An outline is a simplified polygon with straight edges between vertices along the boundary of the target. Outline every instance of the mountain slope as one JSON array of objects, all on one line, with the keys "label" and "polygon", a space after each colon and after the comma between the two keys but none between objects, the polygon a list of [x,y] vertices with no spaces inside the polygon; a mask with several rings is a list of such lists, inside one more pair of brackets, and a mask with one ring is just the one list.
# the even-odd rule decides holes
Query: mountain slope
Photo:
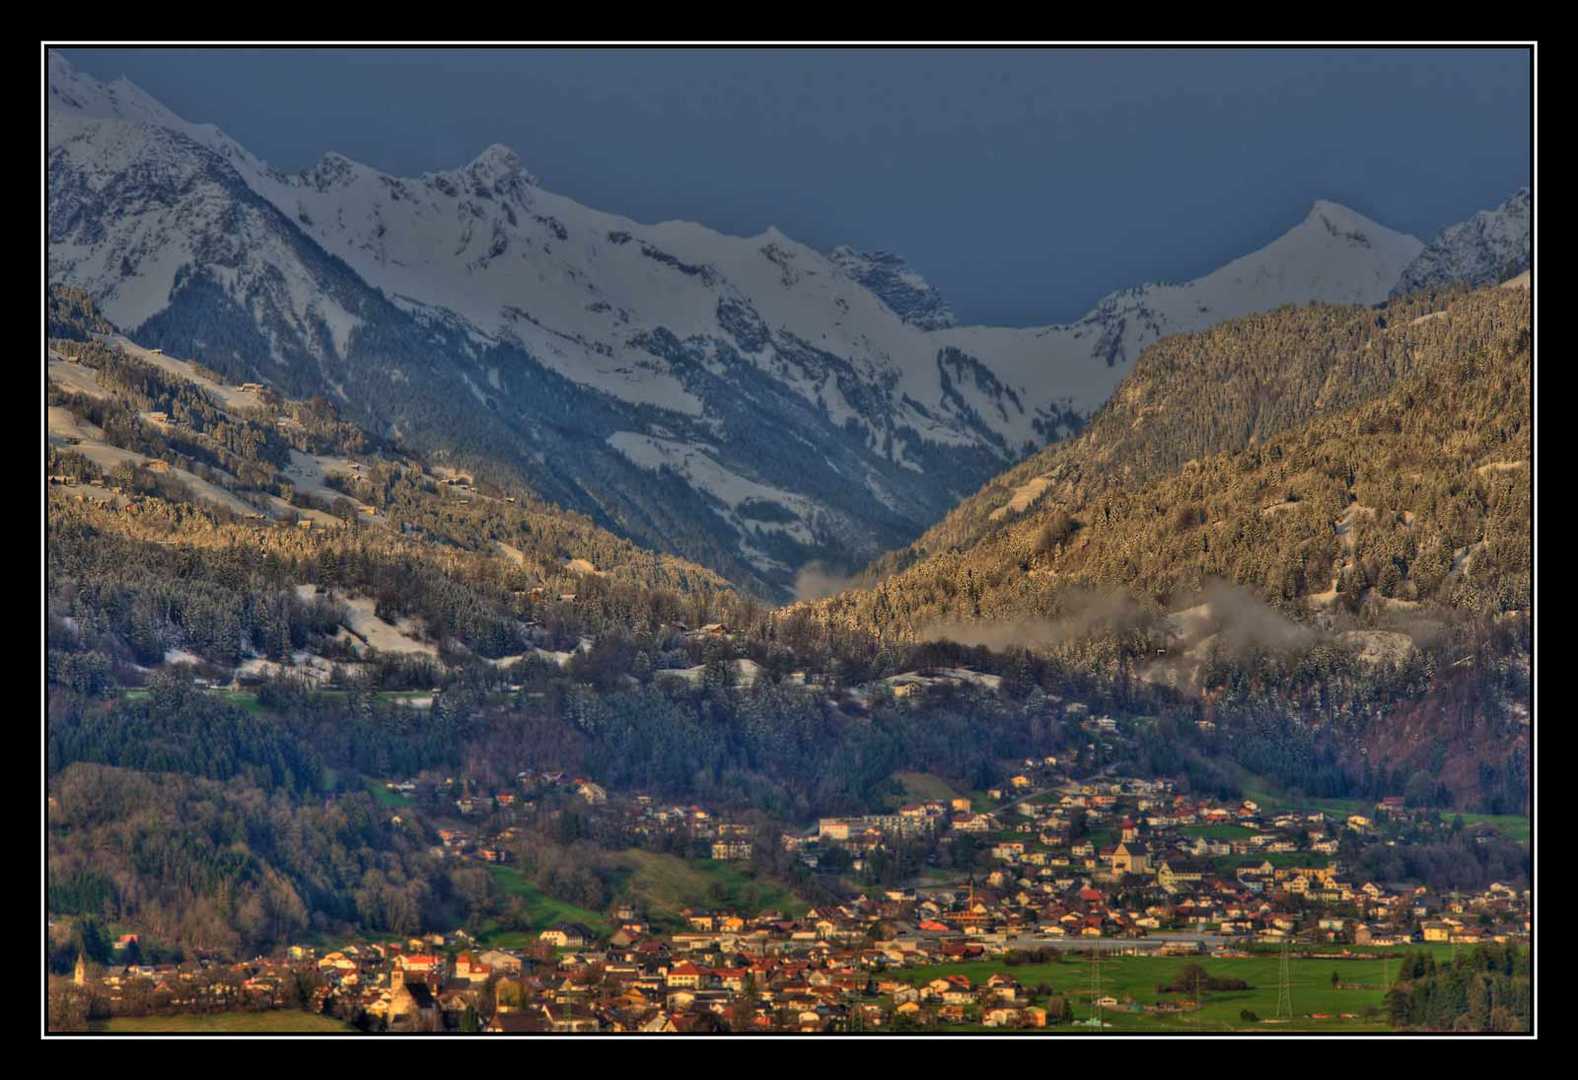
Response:
[{"label": "mountain slope", "polygon": [[1383,309],[1304,309],[1258,316],[1154,345],[1084,435],[1013,470],[927,536],[932,545],[876,584],[782,612],[785,627],[817,626],[830,635],[871,633],[893,649],[910,642],[943,641],[1004,651],[1006,664],[1023,648],[1067,670],[1098,671],[1196,711],[1199,721],[1244,768],[1298,787],[1309,783],[1322,745],[1351,777],[1422,776],[1468,803],[1526,808],[1532,697],[1532,314],[1526,274],[1504,287],[1413,296]]},{"label": "mountain slope", "polygon": [[1497,208],[1479,212],[1469,219],[1446,229],[1406,268],[1393,290],[1394,295],[1454,285],[1482,286],[1506,280],[1531,268],[1531,191],[1525,186]]},{"label": "mountain slope", "polygon": [[[239,378],[263,378],[294,394],[331,393],[376,430],[454,453],[467,464],[505,466],[542,493],[654,546],[688,554],[764,592],[788,585],[795,568],[812,557],[865,558],[902,541],[1010,457],[1006,440],[974,410],[989,398],[1028,431],[1030,409],[970,360],[949,356],[824,257],[774,234],[731,239],[683,222],[647,227],[585,209],[540,189],[509,152],[494,147],[465,168],[408,181],[382,176],[334,155],[298,176],[271,171],[214,129],[183,123],[126,83],[103,87],[50,57],[50,276],[88,289],[119,328]],[[1051,430],[1068,429],[1056,408],[1033,417]]]},{"label": "mountain slope", "polygon": [[1079,321],[1068,325],[1026,330],[963,328],[940,331],[936,337],[970,353],[989,358],[1002,379],[1014,384],[1048,365],[1065,374],[1060,384],[1073,406],[1088,413],[1103,403],[1144,347],[1168,335],[1203,329],[1228,319],[1296,303],[1373,304],[1383,301],[1405,266],[1416,258],[1423,246],[1416,238],[1388,229],[1338,204],[1317,200],[1304,220],[1276,241],[1205,276],[1182,284],[1152,284],[1112,293]]},{"label": "mountain slope", "polygon": [[1421,605],[1494,614],[1522,611],[1529,605],[1530,295],[1520,287],[1451,294],[1437,312],[1420,300],[1395,303],[1383,311],[1311,308],[1253,317],[1154,345],[1085,434],[1024,463],[989,485],[886,569],[898,571],[869,589],[852,590],[812,608],[823,619],[900,638],[924,635],[937,625],[1059,616],[1073,590],[1119,588],[1152,602],[1176,602],[1219,578],[1232,582],[1306,620],[1338,605],[1406,613]]},{"label": "mountain slope", "polygon": [[1076,439],[1043,449],[990,481],[905,549],[888,553],[868,567],[863,577],[870,583],[931,553],[970,546],[989,530],[1049,498],[1140,484],[1177,469],[1189,460],[1242,449],[1389,385],[1410,362],[1407,350],[1394,348],[1386,327],[1430,314],[1439,306],[1423,299],[1394,304],[1379,316],[1370,308],[1318,306],[1245,317],[1197,333],[1176,335],[1150,346],[1115,393]]},{"label": "mountain slope", "polygon": [[189,124],[128,83],[102,84],[49,56],[49,279],[85,287],[122,331],[241,379],[263,379],[294,395],[331,395],[370,429],[469,468],[510,474],[540,493],[646,545],[686,555],[760,592],[781,595],[808,561],[854,566],[904,543],[1021,454],[1078,430],[1149,340],[1257,309],[1314,300],[1372,303],[1383,297],[1420,245],[1333,204],[1321,203],[1288,235],[1196,282],[1118,292],[1075,325],[1028,330],[954,326],[943,298],[894,256],[838,250],[829,258],[776,232],[733,238],[684,221],[645,225],[584,207],[544,189],[508,148],[492,146],[466,167],[409,178],[391,177],[332,153],[301,174],[273,170],[212,126]]},{"label": "mountain slope", "polygon": [[200,367],[124,342],[93,339],[98,314],[82,296],[51,288],[51,306],[65,335],[52,340],[47,363],[51,613],[97,629],[113,623],[118,647],[146,666],[176,655],[229,668],[265,657],[274,662],[308,647],[300,625],[292,649],[277,639],[281,609],[310,609],[310,599],[294,596],[305,583],[332,589],[358,614],[341,619],[361,648],[340,634],[329,648],[319,641],[309,655],[351,661],[371,643],[391,654],[509,656],[537,643],[572,648],[581,635],[707,613],[723,619],[745,603],[721,578],[696,564],[644,550],[575,514],[527,496],[519,487],[499,487],[413,457],[348,423],[325,400],[293,401],[263,389],[230,387]]}]

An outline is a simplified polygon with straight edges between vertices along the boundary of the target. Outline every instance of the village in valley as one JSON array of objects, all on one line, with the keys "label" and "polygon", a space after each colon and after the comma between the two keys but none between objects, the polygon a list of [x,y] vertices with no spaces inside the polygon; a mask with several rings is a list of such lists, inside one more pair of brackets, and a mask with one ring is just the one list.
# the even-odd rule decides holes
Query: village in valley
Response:
[{"label": "village in valley", "polygon": [[1536,1036],[1535,45],[838,47],[235,45],[40,44],[42,210],[41,1037],[66,1041],[174,1036],[461,1042],[869,1038],[1409,1038]]},{"label": "village in valley", "polygon": [[[1169,781],[1106,775],[1076,779],[1049,756],[1024,760],[1001,788],[900,803],[889,814],[822,818],[800,831],[635,794],[627,796],[558,770],[522,772],[511,790],[484,791],[450,776],[387,779],[378,800],[395,823],[424,830],[436,858],[512,875],[526,827],[553,818],[708,873],[783,883],[744,892],[757,903],[656,909],[634,894],[577,920],[575,905],[548,902],[523,931],[472,927],[409,936],[304,942],[241,963],[190,955],[175,963],[143,960],[138,934],[120,935],[110,965],[76,964],[72,982],[117,1024],[189,1021],[248,1013],[321,1020],[329,1030],[380,1032],[801,1032],[1175,1030],[1386,1030],[1389,981],[1416,949],[1454,958],[1459,948],[1527,944],[1531,928],[1529,889],[1501,882],[1467,892],[1368,879],[1355,871],[1366,849],[1466,830],[1488,844],[1506,822],[1467,824],[1389,797],[1374,805],[1294,809],[1184,795]],[[1104,718],[1086,718],[1093,739],[1108,730]]]}]

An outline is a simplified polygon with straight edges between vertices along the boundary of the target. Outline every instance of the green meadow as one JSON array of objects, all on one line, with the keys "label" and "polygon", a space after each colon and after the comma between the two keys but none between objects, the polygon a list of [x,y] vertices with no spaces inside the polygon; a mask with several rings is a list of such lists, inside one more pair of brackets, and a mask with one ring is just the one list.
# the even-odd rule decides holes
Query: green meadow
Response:
[{"label": "green meadow", "polygon": [[165,1033],[210,1034],[250,1034],[353,1033],[355,1028],[335,1018],[303,1011],[282,1009],[266,1011],[239,1011],[208,1014],[132,1017],[117,1017],[93,1023],[89,1030],[114,1034]]},{"label": "green meadow", "polygon": [[[1358,959],[1289,959],[1292,1018],[1278,1020],[1280,954],[1273,952],[1237,958],[1137,956],[1101,956],[1100,995],[1116,998],[1120,1005],[1102,1009],[1106,1031],[1236,1032],[1303,1031],[1379,1032],[1389,1030],[1384,1017],[1385,987],[1398,971],[1405,948],[1384,957],[1373,955]],[[911,968],[889,973],[889,977],[915,985],[948,975],[963,974],[976,986],[998,972],[1011,976],[1030,992],[1044,983],[1057,995],[1072,999],[1076,1024],[1049,1026],[1047,1033],[1098,1033],[1077,1023],[1092,1017],[1094,969],[1087,956],[1071,953],[1065,962],[1013,965],[997,960]],[[1245,981],[1250,989],[1203,993],[1203,1004],[1179,1013],[1159,1014],[1144,1012],[1145,1005],[1188,1002],[1192,994],[1160,993],[1157,986],[1172,983],[1189,964],[1200,964],[1211,977]],[[1253,1022],[1242,1017],[1245,1010],[1257,1015]],[[1333,971],[1339,976],[1339,986],[1332,985]]]},{"label": "green meadow", "polygon": [[1499,815],[1472,813],[1457,813],[1453,811],[1443,811],[1440,818],[1447,823],[1459,815],[1467,826],[1489,825],[1508,839],[1516,843],[1529,844],[1531,837],[1531,823],[1529,817],[1521,815]]},{"label": "green meadow", "polygon": [[503,948],[520,948],[537,942],[537,935],[544,929],[561,922],[579,923],[601,934],[610,933],[613,928],[604,915],[547,896],[524,877],[518,869],[494,865],[487,867],[495,885],[506,896],[524,901],[528,927],[524,929],[503,929],[495,925],[484,926],[477,936],[479,944]]},{"label": "green meadow", "polygon": [[[629,903],[656,925],[671,930],[685,928],[682,912],[685,908],[732,910],[751,915],[774,909],[792,917],[808,909],[806,902],[777,881],[756,877],[738,864],[709,860],[686,860],[674,855],[629,848],[615,856],[618,866],[613,889],[615,902]],[[524,900],[529,928],[508,930],[495,925],[484,927],[478,937],[482,944],[510,948],[533,943],[541,930],[560,922],[577,922],[605,936],[616,928],[608,915],[561,901],[544,894],[512,866],[489,866],[488,871],[502,894]]]},{"label": "green meadow", "polygon": [[957,792],[944,780],[934,774],[922,772],[898,772],[893,774],[893,780],[898,783],[902,790],[902,794],[889,800],[895,807],[899,804],[912,801],[930,801],[935,800],[948,801],[958,796]]},{"label": "green meadow", "polygon": [[779,882],[753,876],[741,864],[711,860],[687,860],[671,855],[630,848],[619,857],[628,870],[618,890],[619,898],[642,908],[655,923],[681,924],[680,912],[685,908],[722,909],[753,915],[772,909],[793,917],[807,911],[808,905]]},{"label": "green meadow", "polygon": [[377,803],[387,809],[399,809],[410,805],[412,800],[408,796],[386,788],[383,782],[375,780],[367,780],[366,785],[367,789]]}]

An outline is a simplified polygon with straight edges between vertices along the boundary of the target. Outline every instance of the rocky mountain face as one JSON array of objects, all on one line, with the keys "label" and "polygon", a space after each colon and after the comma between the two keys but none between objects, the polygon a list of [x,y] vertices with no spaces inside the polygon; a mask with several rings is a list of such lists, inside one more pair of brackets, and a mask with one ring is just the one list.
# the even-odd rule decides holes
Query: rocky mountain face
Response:
[{"label": "rocky mountain face", "polygon": [[1030,329],[957,326],[942,296],[894,255],[815,251],[775,231],[734,238],[685,221],[643,225],[548,192],[509,148],[494,146],[460,169],[396,178],[332,153],[300,174],[274,170],[214,127],[188,123],[127,82],[101,83],[49,57],[48,186],[50,281],[84,287],[121,331],[241,380],[265,380],[291,396],[323,395],[379,434],[480,473],[496,470],[642,544],[691,558],[764,595],[782,596],[807,562],[851,567],[908,542],[962,498],[1026,453],[1077,431],[1151,340],[1244,313],[1314,300],[1373,304],[1385,297],[1422,245],[1332,203],[1318,203],[1305,221],[1265,248],[1186,285],[1153,285],[1114,294],[1076,324]]},{"label": "rocky mountain face", "polygon": [[1406,268],[1393,291],[1395,295],[1452,285],[1482,286],[1507,280],[1531,268],[1531,190],[1525,186],[1499,207],[1479,212],[1468,220],[1447,228]]},{"label": "rocky mountain face", "polygon": [[900,255],[888,252],[858,252],[847,246],[840,246],[830,253],[830,260],[852,278],[874,293],[885,305],[907,323],[924,330],[944,329],[957,325],[954,314],[941,294],[907,264]]}]

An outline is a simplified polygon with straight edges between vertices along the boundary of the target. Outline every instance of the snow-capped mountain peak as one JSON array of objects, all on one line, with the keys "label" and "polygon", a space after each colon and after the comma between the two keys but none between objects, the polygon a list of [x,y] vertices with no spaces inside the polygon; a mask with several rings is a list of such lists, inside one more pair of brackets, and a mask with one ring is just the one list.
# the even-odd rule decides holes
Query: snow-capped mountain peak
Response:
[{"label": "snow-capped mountain peak", "polygon": [[1070,432],[1105,399],[1142,347],[1158,337],[1283,304],[1316,301],[1375,303],[1423,246],[1331,202],[1317,203],[1305,221],[1265,248],[1183,286],[1145,286],[1114,293],[1076,324],[1030,329],[957,327],[943,297],[895,254],[839,248],[827,256],[771,228],[754,237],[729,236],[692,222],[637,223],[543,189],[511,148],[495,143],[461,167],[402,179],[333,152],[298,174],[274,170],[214,127],[186,122],[129,83],[102,84],[49,55],[49,277],[85,287],[123,331],[241,377],[275,380],[299,395],[322,391],[409,439],[495,458],[535,481],[542,492],[646,543],[690,556],[740,580],[786,585],[807,559],[857,564],[907,541],[1019,454]]},{"label": "snow-capped mountain peak", "polygon": [[[1417,238],[1385,227],[1338,203],[1318,199],[1302,222],[1269,245],[1183,287],[1193,294],[1184,302],[1206,307],[1216,320],[1293,303],[1322,302],[1371,304],[1382,301],[1402,270],[1424,247]],[[1187,313],[1182,310],[1171,311],[1176,326]]]},{"label": "snow-capped mountain peak", "polygon": [[180,124],[184,123],[155,99],[124,77],[107,84],[80,73],[59,53],[50,50],[47,57],[48,81],[51,109],[66,109],[88,118],[113,119],[159,124]]},{"label": "snow-capped mountain peak", "polygon": [[1339,203],[1325,199],[1316,199],[1304,221],[1310,224],[1320,224],[1334,234],[1345,234],[1362,236],[1366,229],[1380,228],[1376,223],[1357,212]]},{"label": "snow-capped mountain peak", "polygon": [[527,171],[518,155],[510,148],[502,144],[495,143],[483,150],[463,171],[474,178],[487,182],[496,182],[518,177],[533,185],[537,184],[537,178]]},{"label": "snow-capped mountain peak", "polygon": [[1286,305],[1312,302],[1374,304],[1384,300],[1403,269],[1424,246],[1413,236],[1391,230],[1340,204],[1319,199],[1300,223],[1261,249],[1234,260],[1206,275],[1181,284],[1151,284],[1112,292],[1084,317],[1072,324],[1027,330],[968,327],[939,331],[937,336],[971,355],[990,359],[992,370],[1008,384],[1018,386],[1041,379],[1061,390],[1063,406],[1075,413],[1088,414],[1101,404],[1145,347],[1163,336],[1202,329],[1221,321]]}]

